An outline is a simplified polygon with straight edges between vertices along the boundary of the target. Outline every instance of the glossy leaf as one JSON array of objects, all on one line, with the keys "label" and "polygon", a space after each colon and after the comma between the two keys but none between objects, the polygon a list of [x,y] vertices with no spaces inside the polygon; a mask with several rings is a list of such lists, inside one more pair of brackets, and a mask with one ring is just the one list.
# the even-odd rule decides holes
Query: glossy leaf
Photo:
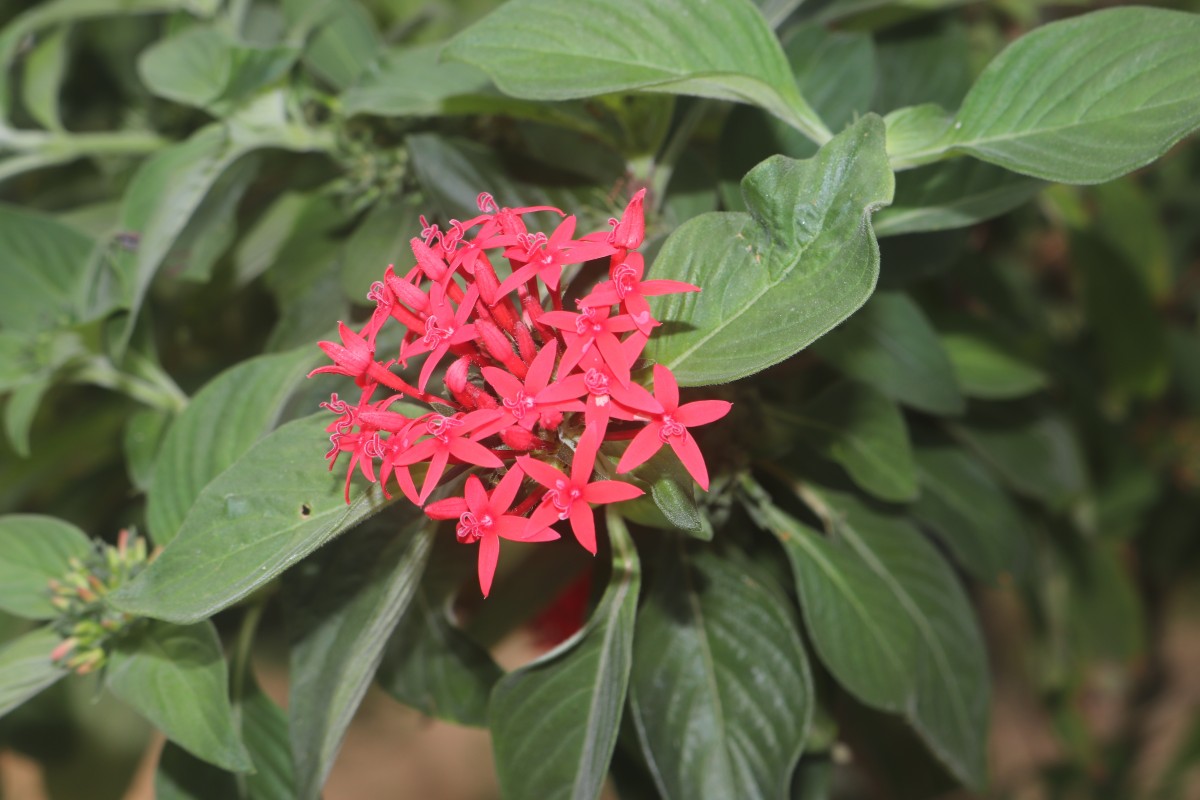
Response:
[{"label": "glossy leaf", "polygon": [[734,381],[782,361],[810,344],[855,311],[870,296],[878,276],[878,248],[870,226],[870,213],[890,201],[894,182],[882,148],[883,131],[879,118],[870,114],[826,144],[812,159],[798,162],[779,155],[759,164],[744,178],[741,189],[751,213],[712,212],[690,220],[669,236],[648,274],[652,277],[687,281],[702,286],[703,292],[666,296],[653,305],[656,317],[666,323],[650,341],[646,355],[674,370],[680,385],[699,385]]},{"label": "glossy leaf", "polygon": [[1041,181],[972,159],[962,159],[943,164],[936,164],[897,175],[895,202],[888,208],[881,210],[875,219],[875,230],[879,237],[926,231],[943,230],[964,227],[1001,215],[1027,202],[1046,185]]},{"label": "glossy leaf", "polygon": [[807,404],[795,415],[789,414],[782,418],[800,427],[803,439],[824,456],[841,465],[858,485],[881,499],[892,501],[907,501],[916,497],[918,489],[908,432],[902,413],[895,403],[869,386],[844,380],[832,386]]},{"label": "glossy leaf", "polygon": [[389,636],[416,592],[432,541],[432,528],[423,518],[398,536],[391,521],[373,530],[363,530],[334,544],[328,552],[290,574],[284,583],[288,594],[290,653],[289,722],[296,773],[296,799],[307,800],[318,798],[352,718],[373,679]]},{"label": "glossy leaf", "polygon": [[105,673],[106,686],[117,696],[143,715],[171,739],[193,755],[228,770],[247,771],[253,767],[235,726],[228,697],[226,667],[216,630],[210,622],[179,626],[151,620],[137,633],[121,639],[112,655]]},{"label": "glossy leaf", "polygon": [[991,582],[1004,572],[1020,576],[1028,570],[1032,554],[1032,545],[1027,524],[1014,503],[978,459],[963,450],[943,441],[936,441],[917,447],[915,454],[922,494],[911,508],[912,516],[935,532],[962,565],[973,575]]},{"label": "glossy leaf", "polygon": [[828,131],[797,90],[778,42],[760,13],[745,0],[716,0],[700,5],[680,0],[644,4],[635,0],[578,0],[568,7],[551,0],[512,0],[456,37],[445,48],[443,56],[478,66],[489,74],[501,90],[516,97],[540,100],[561,100],[633,90],[688,94],[750,103],[762,107],[821,142],[828,138]]},{"label": "glossy leaf", "polygon": [[960,781],[977,788],[984,784],[990,686],[984,641],[966,595],[953,571],[933,545],[905,522],[870,511],[850,496],[827,493],[823,497],[835,511],[832,525],[840,543],[874,573],[875,579],[893,593],[893,603],[909,617],[917,635],[914,691],[907,710],[910,721],[935,754]]},{"label": "glossy leaf", "polygon": [[966,396],[992,400],[1011,399],[1029,395],[1046,387],[1047,377],[1037,368],[999,346],[983,336],[965,332],[941,334],[941,343],[951,361],[959,385]]},{"label": "glossy leaf", "polygon": [[330,419],[322,413],[286,424],[264,438],[205,487],[189,511],[175,539],[143,573],[112,595],[112,602],[126,611],[182,623],[204,618],[232,604],[268,582],[309,553],[387,505],[377,485],[354,492],[349,506],[343,499],[344,477],[330,472],[320,455],[328,438],[323,429]]},{"label": "glossy leaf", "polygon": [[913,408],[935,414],[954,415],[962,412],[965,406],[952,365],[934,330],[919,306],[902,292],[879,292],[838,330],[815,344],[814,351],[843,374],[873,386],[885,395]]},{"label": "glossy leaf", "polygon": [[13,514],[0,517],[0,610],[30,619],[50,619],[58,616],[58,611],[50,604],[49,583],[52,579],[61,579],[71,568],[69,563],[72,558],[83,558],[91,551],[92,545],[88,537],[75,526],[53,517],[28,514]]},{"label": "glossy leaf", "polygon": [[918,643],[916,630],[891,593],[859,558],[828,542],[823,536],[768,504],[752,510],[761,524],[775,534],[790,562],[806,626],[820,660],[845,689],[871,707],[894,712],[905,711],[914,690]]},{"label": "glossy leaf", "polygon": [[613,552],[613,569],[609,584],[583,631],[543,657],[503,677],[492,691],[489,718],[500,784],[505,796],[581,800],[593,800],[601,794],[616,742],[633,659],[634,627],[640,583],[640,568],[635,547],[619,515],[612,510],[606,515]]},{"label": "glossy leaf", "polygon": [[0,718],[70,673],[54,665],[50,658],[50,652],[63,638],[47,626],[34,630],[0,646]]},{"label": "glossy leaf", "polygon": [[941,135],[918,145],[891,151],[897,166],[920,164],[953,152],[963,152],[1012,170],[1048,180],[1070,183],[1104,182],[1151,162],[1200,124],[1200,61],[1193,57],[1200,46],[1200,16],[1172,10],[1138,7],[1106,9],[1045,25],[1016,40],[987,66],[967,95],[954,119]]},{"label": "glossy leaf", "polygon": [[318,354],[310,346],[281,354],[263,356],[245,361],[219,375],[201,389],[167,431],[154,469],[152,490],[148,493],[147,522],[155,543],[165,545],[174,538],[190,507],[209,482],[237,460],[274,426],[285,402],[304,375],[305,367],[316,361]]},{"label": "glossy leaf", "polygon": [[666,547],[648,597],[638,615],[630,690],[630,710],[649,768],[661,796],[667,800],[745,799],[784,797],[802,749],[812,710],[812,687],[807,661],[786,596],[748,563],[705,547],[685,552],[679,539]]}]

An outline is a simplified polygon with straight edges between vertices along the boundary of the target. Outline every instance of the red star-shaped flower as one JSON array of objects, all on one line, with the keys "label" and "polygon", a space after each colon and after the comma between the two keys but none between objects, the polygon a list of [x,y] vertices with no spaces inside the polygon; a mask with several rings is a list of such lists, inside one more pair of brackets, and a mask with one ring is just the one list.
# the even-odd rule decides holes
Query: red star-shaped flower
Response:
[{"label": "red star-shaped flower", "polygon": [[438,483],[451,457],[463,462],[490,468],[500,468],[504,464],[495,454],[475,441],[466,437],[475,430],[493,421],[500,412],[491,410],[480,410],[448,417],[438,414],[429,414],[422,419],[429,437],[415,444],[393,461],[396,466],[407,466],[426,460],[431,461],[418,498],[418,504],[423,504]]},{"label": "red star-shaped flower", "polygon": [[553,392],[548,387],[557,351],[557,341],[551,340],[539,352],[532,362],[523,382],[508,372],[494,367],[483,367],[481,371],[485,379],[496,391],[502,401],[506,416],[496,423],[505,427],[514,424],[531,431],[544,410],[560,412],[583,410],[584,406],[574,399],[584,395],[587,389],[581,384],[566,392],[560,389]]},{"label": "red star-shaped flower", "polygon": [[610,271],[611,279],[597,285],[591,293],[580,301],[582,307],[605,307],[620,304],[623,310],[631,316],[640,331],[649,335],[656,322],[652,317],[646,297],[675,293],[700,291],[699,287],[679,281],[661,279],[642,281],[645,269],[643,255],[631,251],[623,261],[613,266]]},{"label": "red star-shaped flower", "polygon": [[400,359],[406,363],[409,358],[424,353],[429,353],[419,374],[418,389],[424,391],[429,379],[440,360],[452,347],[476,339],[475,325],[466,323],[479,293],[473,285],[468,291],[456,311],[446,297],[445,292],[439,284],[435,283],[430,288],[430,302],[428,311],[424,315],[424,333],[403,349]]},{"label": "red star-shaped flower", "polygon": [[566,377],[584,357],[594,350],[622,384],[628,384],[632,364],[617,334],[632,331],[636,326],[632,318],[626,315],[610,317],[608,308],[583,308],[580,313],[561,311],[547,312],[540,317],[540,322],[563,331],[563,337],[567,344],[557,372],[559,379]]}]

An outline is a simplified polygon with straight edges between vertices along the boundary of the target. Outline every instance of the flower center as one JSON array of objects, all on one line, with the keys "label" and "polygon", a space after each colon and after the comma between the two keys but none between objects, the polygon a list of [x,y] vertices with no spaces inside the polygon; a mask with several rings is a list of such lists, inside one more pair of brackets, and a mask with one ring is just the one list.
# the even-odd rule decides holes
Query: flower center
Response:
[{"label": "flower center", "polygon": [[659,438],[665,443],[669,441],[672,437],[682,437],[686,432],[686,428],[669,415],[664,415],[661,420],[662,426],[659,431]]},{"label": "flower center", "polygon": [[585,307],[581,312],[576,321],[576,329],[578,334],[586,337],[589,333],[593,335],[603,332],[604,327],[601,321],[597,317],[594,307]]},{"label": "flower center", "polygon": [[552,504],[558,511],[558,520],[564,520],[568,518],[571,505],[581,497],[582,493],[580,489],[563,479],[556,479],[555,488],[550,490],[547,494]]},{"label": "flower center", "polygon": [[515,418],[519,420],[524,418],[525,414],[533,409],[535,404],[534,399],[528,396],[523,390],[519,390],[515,397],[511,399],[507,398],[503,400],[504,407],[510,410]]},{"label": "flower center", "polygon": [[454,417],[448,417],[434,414],[426,422],[426,429],[430,434],[444,443],[448,441],[450,430],[460,427],[464,424],[462,420]]},{"label": "flower center", "polygon": [[491,533],[494,526],[494,521],[491,516],[486,514],[478,516],[469,511],[463,513],[460,517],[456,529],[456,537],[460,543],[469,544],[479,541],[485,534]]},{"label": "flower center", "polygon": [[440,323],[436,315],[429,315],[425,321],[425,333],[423,337],[423,342],[428,346],[435,349],[454,334],[454,327],[440,327]]},{"label": "flower center", "polygon": [[637,270],[627,263],[624,262],[615,269],[612,277],[614,288],[619,298],[623,300],[630,294],[635,292],[638,281]]},{"label": "flower center", "polygon": [[585,372],[584,379],[585,386],[591,394],[599,396],[605,396],[609,394],[609,378],[607,375],[595,368],[590,368]]}]

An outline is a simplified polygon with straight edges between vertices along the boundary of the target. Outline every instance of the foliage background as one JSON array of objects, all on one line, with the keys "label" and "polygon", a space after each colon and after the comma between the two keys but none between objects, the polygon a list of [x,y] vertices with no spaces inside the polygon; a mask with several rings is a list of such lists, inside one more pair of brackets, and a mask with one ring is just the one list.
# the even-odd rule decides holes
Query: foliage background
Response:
[{"label": "foliage background", "polygon": [[[71,22],[43,34],[0,33],[12,113],[4,130],[0,222],[0,389],[8,392],[0,454],[0,510],[57,515],[98,536],[183,515],[160,486],[160,507],[146,507],[164,431],[190,397],[215,376],[254,355],[299,351],[282,375],[294,378],[318,361],[313,341],[330,336],[334,320],[362,314],[366,289],[418,231],[417,213],[463,216],[481,189],[509,204],[544,198],[579,211],[595,228],[620,209],[631,182],[649,182],[663,194],[650,252],[678,225],[707,210],[743,208],[737,184],[752,166],[776,152],[807,158],[816,148],[759,109],[704,100],[626,94],[571,104],[505,100],[468,68],[431,73],[435,46],[493,8],[491,2],[229,2],[146,0],[42,3]],[[912,500],[911,517],[944,536],[983,620],[993,684],[990,761],[995,796],[1066,797],[1184,796],[1200,758],[1200,687],[1183,664],[1195,663],[1200,465],[1200,333],[1196,321],[1200,282],[1200,152],[1191,139],[1139,173],[1091,187],[1046,186],[1020,176],[998,183],[981,225],[968,212],[943,230],[905,231],[928,197],[903,195],[874,221],[882,249],[881,291],[845,328],[761,377],[729,389],[760,449],[805,476],[833,474],[887,500]],[[797,82],[835,132],[864,113],[934,102],[954,109],[987,61],[1022,30],[1087,9],[1016,0],[971,5],[832,1],[803,6],[780,28]],[[147,741],[146,727],[95,684],[71,681],[0,721],[0,744],[41,764],[55,797],[120,797]],[[847,748],[811,741],[809,766],[828,767],[842,796],[922,797],[955,792],[954,784],[904,725],[842,694],[835,711]],[[229,425],[241,402],[281,421],[306,416],[331,387],[317,381],[292,393],[243,396],[230,387]],[[260,629],[259,659],[282,664],[286,644],[278,607],[269,606]],[[694,125],[672,173],[650,169],[668,130]],[[214,31],[235,25],[244,47],[230,52],[196,27],[215,14]],[[56,265],[41,281],[21,270],[37,225],[36,263]],[[215,119],[234,130],[232,151],[205,139]],[[135,179],[146,160],[174,145],[179,157]],[[507,615],[516,618],[554,595],[552,582]],[[505,626],[481,611],[471,633],[483,638]],[[438,729],[437,749],[482,750]],[[874,336],[902,343],[899,357],[862,345]],[[216,618],[225,641],[237,638],[237,615]],[[11,23],[28,4],[7,1],[0,22]],[[0,631],[16,637],[23,623],[5,614]],[[522,652],[521,631],[502,646]],[[744,455],[718,449],[734,468]],[[393,702],[373,694],[367,710]]]}]

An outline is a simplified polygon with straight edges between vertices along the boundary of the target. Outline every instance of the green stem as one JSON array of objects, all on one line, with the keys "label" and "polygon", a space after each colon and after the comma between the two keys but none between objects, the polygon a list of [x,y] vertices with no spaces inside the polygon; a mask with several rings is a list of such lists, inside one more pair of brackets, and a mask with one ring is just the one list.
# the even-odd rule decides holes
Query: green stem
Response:
[{"label": "green stem", "polygon": [[188,399],[173,383],[167,386],[159,382],[154,382],[120,371],[105,357],[100,356],[93,359],[76,371],[73,377],[78,381],[90,383],[122,393],[148,406],[177,414],[186,406]]},{"label": "green stem", "polygon": [[[240,732],[243,727],[243,702],[247,687],[247,679],[250,673],[250,657],[252,653],[255,635],[263,614],[266,602],[265,597],[249,607],[243,616],[237,639],[234,646],[230,680],[230,699],[236,728]],[[245,773],[237,773],[235,777],[240,797],[244,798],[249,796]]]},{"label": "green stem", "polygon": [[676,165],[693,133],[703,118],[715,105],[714,100],[702,99],[694,102],[671,135],[652,169],[651,196],[654,212],[659,212]]}]

